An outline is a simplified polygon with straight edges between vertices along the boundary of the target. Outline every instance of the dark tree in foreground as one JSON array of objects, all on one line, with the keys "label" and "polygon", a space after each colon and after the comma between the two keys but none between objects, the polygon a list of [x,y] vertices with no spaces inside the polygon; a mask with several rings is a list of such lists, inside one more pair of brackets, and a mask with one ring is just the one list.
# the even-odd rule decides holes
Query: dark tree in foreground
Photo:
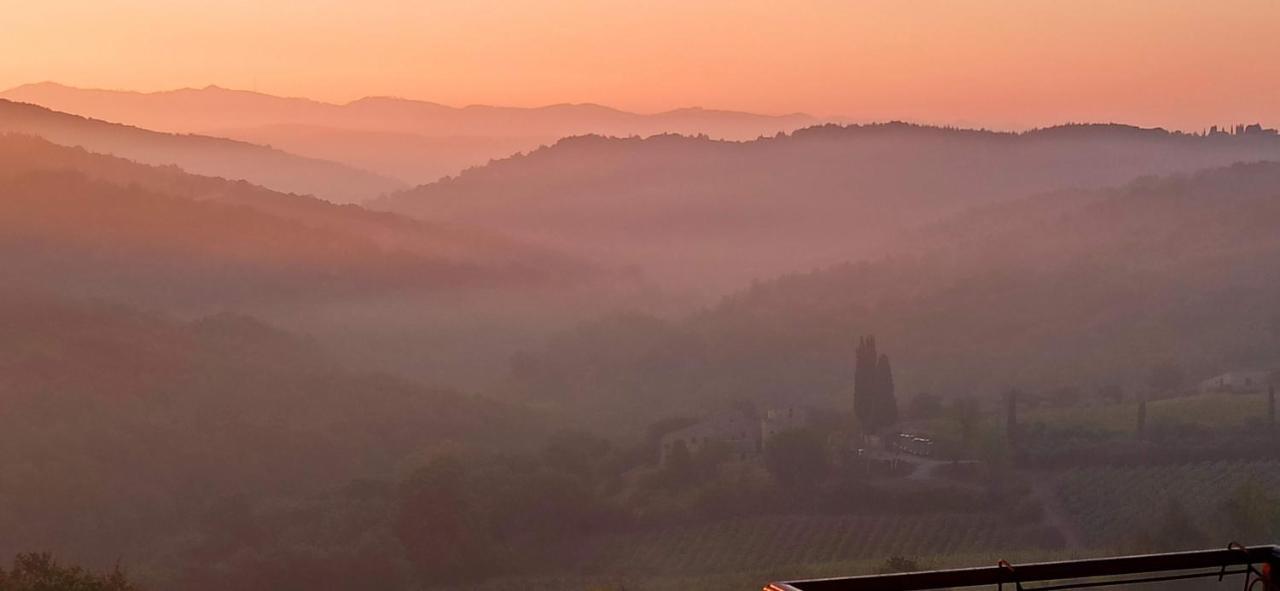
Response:
[{"label": "dark tree in foreground", "polygon": [[25,553],[16,556],[9,570],[0,569],[0,591],[135,591],[139,588],[129,581],[122,570],[118,566],[110,571],[103,573],[95,573],[76,566],[66,566],[58,564],[49,553]]}]

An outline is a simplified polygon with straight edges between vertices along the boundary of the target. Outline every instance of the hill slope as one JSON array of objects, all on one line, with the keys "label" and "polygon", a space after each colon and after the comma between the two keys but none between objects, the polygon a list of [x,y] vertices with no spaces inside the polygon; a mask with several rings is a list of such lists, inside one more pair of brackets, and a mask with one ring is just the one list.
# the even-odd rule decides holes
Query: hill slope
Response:
[{"label": "hill slope", "polygon": [[1280,157],[1280,138],[1272,135],[1199,137],[1120,126],[1072,126],[1015,134],[885,124],[868,126],[808,128],[788,135],[740,143],[674,136],[626,139],[574,137],[524,156],[511,157],[442,181],[378,199],[370,206],[400,213],[475,225],[593,255],[611,263],[636,265],[674,285],[725,289],[755,279],[896,250],[904,230],[968,208],[1062,188],[1093,188],[1125,182],[1135,177]]},{"label": "hill slope", "polygon": [[1280,237],[1273,230],[1280,221],[1280,163],[1257,163],[1132,183],[1116,190],[1064,192],[992,207],[960,216],[910,236],[915,247],[880,262],[843,265],[762,283],[729,297],[711,309],[680,323],[637,317],[607,319],[566,334],[540,352],[520,358],[510,375],[513,394],[558,402],[598,418],[610,411],[633,422],[640,413],[709,409],[743,398],[778,404],[850,405],[854,351],[859,335],[874,334],[892,359],[900,400],[918,393],[993,396],[1013,385],[1036,394],[1070,386],[1084,392],[1113,384],[1131,392],[1142,388],[1153,367],[1173,363],[1191,379],[1235,368],[1273,365],[1280,355]]},{"label": "hill slope", "polygon": [[817,119],[804,113],[775,116],[733,111],[686,108],[651,114],[634,113],[595,104],[561,104],[530,108],[477,105],[454,107],[423,101],[391,97],[367,97],[341,105],[300,98],[289,98],[213,86],[146,93],[76,88],[47,82],[20,86],[1,92],[0,96],[103,119],[174,132],[286,124],[334,127],[339,129],[410,133],[434,137],[527,137],[552,138],[589,133],[623,136],[663,133],[702,134],[729,139],[747,139],[814,124]]},{"label": "hill slope", "polygon": [[163,131],[204,133],[276,146],[294,153],[343,162],[416,183],[428,182],[517,152],[531,150],[566,136],[593,133],[616,136],[649,135],[661,133],[702,134],[725,139],[748,139],[796,129],[819,122],[805,114],[774,116],[739,112],[689,108],[651,114],[633,113],[593,104],[564,104],[533,108],[521,108],[477,105],[455,108],[430,102],[387,97],[369,97],[344,104],[337,104],[214,87],[146,93],[83,89],[51,83],[23,85],[0,93],[0,97],[42,105],[54,109]]},{"label": "hill slope", "polygon": [[13,282],[43,289],[51,286],[167,307],[199,301],[219,305],[304,294],[311,298],[337,294],[411,289],[443,291],[486,285],[520,284],[557,277],[573,268],[567,260],[481,232],[426,223],[352,206],[339,206],[311,197],[278,193],[245,183],[188,174],[174,167],[153,167],[58,145],[31,136],[0,135],[0,174],[3,245],[0,258]]},{"label": "hill slope", "polygon": [[281,191],[310,194],[334,201],[347,202],[367,199],[402,186],[399,181],[332,162],[298,156],[277,150],[243,142],[206,136],[163,133],[60,112],[29,104],[0,99],[0,132],[32,134],[61,145],[80,146],[95,152],[111,154],[143,163],[176,165],[191,173],[243,180]]},{"label": "hill slope", "polygon": [[338,368],[311,343],[243,316],[221,315],[180,323],[122,307],[60,298],[47,293],[19,293],[0,287],[0,432],[5,434],[0,453],[7,475],[0,483],[0,551],[9,554],[38,547],[74,560],[103,565],[119,562],[143,569],[172,558],[176,547],[201,542],[195,531],[218,526],[225,510],[246,502],[329,489],[359,478],[394,478],[397,464],[411,454],[453,441],[484,448],[513,448],[541,437],[541,425],[516,408],[382,376],[358,374]]}]

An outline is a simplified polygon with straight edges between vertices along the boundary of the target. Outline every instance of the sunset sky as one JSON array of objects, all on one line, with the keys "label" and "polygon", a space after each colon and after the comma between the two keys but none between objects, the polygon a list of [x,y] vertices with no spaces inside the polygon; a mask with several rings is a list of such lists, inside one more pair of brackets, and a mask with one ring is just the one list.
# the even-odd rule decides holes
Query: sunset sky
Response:
[{"label": "sunset sky", "polygon": [[459,105],[478,103],[529,106],[566,102],[594,102],[642,112],[693,105],[774,113],[798,111],[864,120],[897,119],[1014,128],[1068,121],[1117,121],[1188,129],[1244,121],[1280,125],[1280,1],[1066,1],[994,0],[981,2],[682,0],[609,1],[249,0],[190,1],[186,0],[0,0],[5,25],[0,40],[0,87],[47,80],[78,86],[139,90],[215,85],[340,102],[368,95],[393,95]]}]

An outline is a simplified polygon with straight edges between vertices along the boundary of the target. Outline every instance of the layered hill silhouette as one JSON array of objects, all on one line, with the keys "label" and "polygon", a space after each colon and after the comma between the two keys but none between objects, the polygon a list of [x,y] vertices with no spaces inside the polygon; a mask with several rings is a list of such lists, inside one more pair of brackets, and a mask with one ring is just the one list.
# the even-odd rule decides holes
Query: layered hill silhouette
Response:
[{"label": "layered hill silhouette", "polygon": [[1201,136],[1116,125],[1073,125],[1014,134],[939,128],[894,123],[863,126],[822,126],[742,143],[672,135],[625,139],[588,136],[569,138],[527,155],[515,156],[441,181],[377,199],[370,206],[399,213],[469,224],[594,255],[610,263],[636,265],[671,285],[730,288],[753,280],[891,251],[907,229],[968,208],[1061,188],[1094,188],[1125,182],[1140,175],[1161,174],[1263,159],[1280,159],[1280,138],[1273,135]]},{"label": "layered hill silhouette", "polygon": [[82,147],[95,152],[109,154],[148,164],[175,165],[191,173],[246,181],[281,191],[314,195],[337,202],[360,201],[403,186],[397,180],[339,163],[301,156],[246,142],[208,136],[158,132],[57,111],[36,105],[0,99],[0,132],[37,135],[57,144]]},{"label": "layered hill silhouette", "polygon": [[404,456],[462,437],[475,446],[512,449],[540,439],[542,426],[523,409],[386,376],[356,373],[340,367],[311,342],[241,315],[222,314],[181,322],[118,305],[62,297],[46,292],[22,292],[0,285],[0,403],[6,410],[0,417],[5,442],[0,451],[8,476],[1,483],[0,552],[15,553],[35,545],[92,566],[126,562],[138,569],[173,567],[176,558],[218,541],[195,534],[243,526],[247,502],[333,489],[359,478],[390,478]]},{"label": "layered hill silhouette", "polygon": [[175,167],[154,167],[54,144],[32,136],[0,135],[0,224],[4,230],[2,257],[9,283],[39,289],[57,286],[59,291],[142,302],[163,308],[187,305],[221,306],[281,298],[308,300],[408,290],[440,292],[487,286],[527,285],[559,280],[579,266],[566,258],[483,232],[423,222],[351,206],[335,205],[313,197],[280,193],[245,183],[188,174]]},{"label": "layered hill silhouette", "polygon": [[343,104],[337,104],[214,87],[146,93],[82,89],[51,83],[23,85],[0,93],[0,97],[42,105],[57,110],[169,132],[205,133],[275,146],[299,154],[344,162],[416,183],[428,182],[492,160],[554,142],[561,137],[591,133],[614,136],[649,135],[662,133],[701,134],[724,139],[746,139],[797,129],[820,121],[806,114],[775,116],[730,111],[690,108],[651,114],[633,113],[594,104],[563,104],[532,108],[475,105],[457,108],[424,101],[387,97],[369,97]]},{"label": "layered hill silhouette", "polygon": [[900,399],[927,392],[943,396],[993,397],[1013,386],[1041,395],[1060,389],[1079,399],[1101,389],[1118,388],[1130,397],[1149,394],[1146,379],[1158,367],[1174,367],[1189,380],[1241,367],[1267,367],[1280,357],[1280,218],[1280,162],[1240,164],[1191,174],[1137,180],[1118,189],[1063,191],[970,211],[911,234],[908,247],[878,262],[850,263],[761,283],[730,296],[711,309],[680,322],[633,315],[604,319],[563,335],[542,351],[519,357],[510,374],[512,392],[591,413],[615,413],[622,424],[653,408],[676,414],[682,409],[712,409],[737,399],[850,407],[857,336],[871,333],[893,358]]}]

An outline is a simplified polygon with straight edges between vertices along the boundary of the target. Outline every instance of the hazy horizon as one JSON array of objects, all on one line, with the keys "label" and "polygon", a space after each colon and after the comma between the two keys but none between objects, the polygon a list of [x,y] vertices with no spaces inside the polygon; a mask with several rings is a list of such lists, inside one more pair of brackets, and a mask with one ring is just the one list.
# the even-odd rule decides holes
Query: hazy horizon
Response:
[{"label": "hazy horizon", "polygon": [[1029,583],[1028,591],[1162,582],[1175,591],[1279,590],[1280,489],[1280,1],[770,0],[108,0],[9,1],[0,43],[0,591],[793,591]]},{"label": "hazy horizon", "polygon": [[354,5],[330,0],[297,12],[287,3],[240,0],[212,5],[140,0],[111,5],[63,0],[11,7],[12,30],[0,43],[5,55],[42,55],[38,62],[0,61],[0,88],[47,80],[81,87],[151,91],[211,85],[340,103],[366,96],[400,96],[452,105],[482,104],[529,107],[568,103],[595,103],[635,112],[660,112],[688,106],[776,114],[800,112],[859,121],[897,120],[1016,129],[1073,121],[1122,122],[1190,131],[1229,121],[1259,121],[1273,128],[1280,120],[1274,106],[1280,97],[1280,45],[1272,42],[1280,5],[1250,0],[1227,3],[1161,2],[1066,4],[1001,1],[934,5],[924,10],[886,2],[861,3],[809,2],[782,8],[759,2],[652,3],[639,7],[613,2],[424,3],[378,0]]},{"label": "hazy horizon", "polygon": [[419,103],[461,111],[479,108],[538,110],[560,107],[599,107],[628,114],[651,116],[690,111],[718,112],[773,117],[803,116],[812,118],[816,124],[826,122],[848,125],[900,122],[920,125],[1003,132],[1019,132],[1078,124],[1115,124],[1188,133],[1201,133],[1213,127],[1228,129],[1233,125],[1259,123],[1268,127],[1280,120],[1280,116],[1265,113],[1234,119],[1229,116],[1205,115],[1201,125],[1164,124],[1142,119],[1082,119],[1067,115],[1060,119],[1046,119],[1035,123],[991,122],[967,117],[931,119],[901,117],[890,114],[879,117],[856,117],[840,113],[827,113],[804,111],[759,111],[712,105],[673,103],[670,107],[634,110],[608,103],[568,100],[557,102],[523,104],[472,102],[447,103],[430,97],[389,94],[354,94],[347,98],[321,98],[299,94],[275,93],[264,90],[221,85],[214,83],[175,87],[141,88],[84,86],[57,80],[34,80],[2,87],[0,92],[14,91],[31,87],[49,86],[91,92],[119,93],[147,96],[160,96],[192,91],[220,90],[235,93],[246,93],[278,99],[301,100],[329,106],[343,107],[371,99],[390,99]]}]

